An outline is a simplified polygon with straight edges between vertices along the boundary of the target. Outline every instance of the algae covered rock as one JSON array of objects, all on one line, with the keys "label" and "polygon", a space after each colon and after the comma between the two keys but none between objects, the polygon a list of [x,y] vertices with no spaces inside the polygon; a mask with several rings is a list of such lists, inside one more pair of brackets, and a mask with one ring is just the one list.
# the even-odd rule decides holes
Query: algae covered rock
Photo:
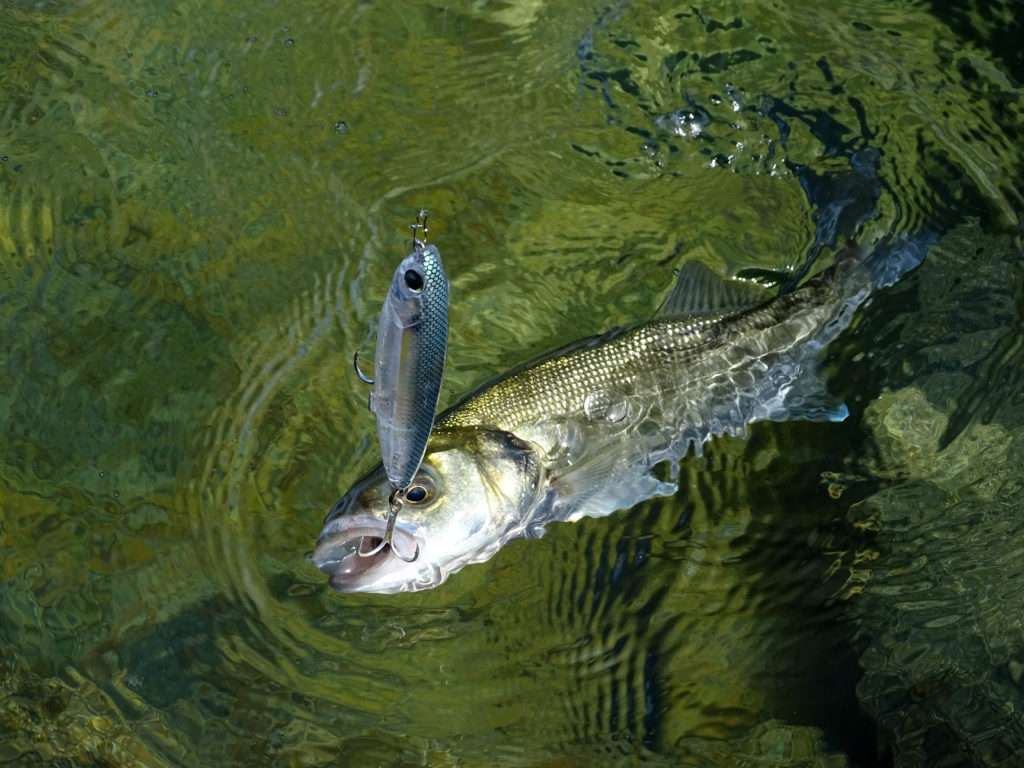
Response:
[{"label": "algae covered rock", "polygon": [[896,766],[1020,766],[1024,760],[1024,482],[1024,409],[1015,388],[1021,362],[1019,280],[1011,271],[1013,245],[969,227],[948,237],[920,270],[918,291],[922,309],[900,331],[905,349],[903,369],[911,374],[907,387],[884,392],[864,412],[864,424],[873,439],[874,458],[868,464],[881,489],[850,508],[850,520],[872,537],[859,554],[861,591],[851,602],[864,675],[858,687],[859,697],[892,748]]},{"label": "algae covered rock", "polygon": [[845,756],[830,749],[820,731],[812,727],[791,725],[778,721],[768,721],[755,726],[745,738],[728,741],[692,738],[679,745],[680,750],[679,765],[691,766],[728,765],[738,768],[847,768],[850,764]]},{"label": "algae covered rock", "polygon": [[1012,438],[1008,430],[999,424],[972,423],[944,450],[940,442],[949,429],[949,418],[934,407],[921,390],[912,387],[894,392],[887,392],[868,408],[865,415],[881,454],[880,474],[886,473],[886,467],[898,467],[898,473],[913,479],[927,480],[952,494],[965,487],[989,501],[999,494],[1002,476],[991,471],[1005,465]]}]

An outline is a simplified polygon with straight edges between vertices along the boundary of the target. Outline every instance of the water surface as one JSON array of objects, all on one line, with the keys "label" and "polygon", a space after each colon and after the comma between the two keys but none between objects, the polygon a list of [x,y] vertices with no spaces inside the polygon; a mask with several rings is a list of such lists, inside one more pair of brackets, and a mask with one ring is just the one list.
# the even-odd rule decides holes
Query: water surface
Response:
[{"label": "water surface", "polygon": [[[1020,14],[1012,2],[666,3],[135,3],[7,2],[0,14],[0,424],[0,763],[19,765],[759,765],[1009,765],[1024,748],[1023,518],[1024,296]],[[685,261],[698,258],[724,274],[829,261],[837,241],[932,232],[940,239],[919,271],[873,301],[828,353],[829,387],[851,405],[844,424],[763,424],[684,463],[681,493],[599,520],[552,526],[543,541],[517,542],[430,592],[397,596],[336,595],[307,559],[326,509],[377,460],[372,418],[349,362],[371,327],[416,209],[426,206],[454,288],[445,403],[531,355],[651,314]]]}]

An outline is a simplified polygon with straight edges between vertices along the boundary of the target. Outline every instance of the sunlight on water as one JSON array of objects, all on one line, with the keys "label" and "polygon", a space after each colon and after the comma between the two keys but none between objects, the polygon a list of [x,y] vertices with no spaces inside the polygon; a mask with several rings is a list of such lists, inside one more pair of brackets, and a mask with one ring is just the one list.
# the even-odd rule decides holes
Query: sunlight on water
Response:
[{"label": "sunlight on water", "polygon": [[[1012,3],[671,4],[660,2],[182,4],[42,1],[8,3],[0,14],[0,355],[0,644],[0,763],[16,765],[647,765],[1008,766],[1024,751],[1024,634],[1020,628],[1024,441],[1024,276],[1021,271],[1021,23]],[[680,493],[598,520],[552,525],[543,540],[518,541],[428,592],[393,596],[335,594],[308,558],[326,511],[378,459],[373,421],[350,359],[367,338],[417,208],[426,207],[452,283],[451,338],[442,405],[536,354],[654,313],[681,265],[694,258],[724,274],[785,274],[856,239],[931,232],[939,239],[918,271],[872,300],[825,358],[831,390],[850,406],[843,424],[757,424],[746,439],[722,438],[683,462]]]}]

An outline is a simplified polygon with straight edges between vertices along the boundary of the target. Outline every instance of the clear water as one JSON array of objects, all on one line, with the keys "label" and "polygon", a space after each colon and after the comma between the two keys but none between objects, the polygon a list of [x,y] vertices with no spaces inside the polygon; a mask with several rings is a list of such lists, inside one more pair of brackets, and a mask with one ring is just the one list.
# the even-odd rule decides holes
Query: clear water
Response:
[{"label": "clear water", "polygon": [[[37,2],[0,8],[0,324],[0,764],[111,766],[618,765],[1011,766],[1024,749],[1024,481],[1024,273],[1022,269],[1024,24],[1014,2],[585,3]],[[724,271],[797,265],[820,234],[822,204],[808,178],[846,171],[861,150],[878,150],[881,190],[861,237],[936,231],[941,239],[919,271],[873,301],[828,353],[829,386],[851,405],[846,423],[759,425],[747,440],[722,439],[685,465],[681,494],[603,519],[554,526],[542,541],[518,542],[429,593],[387,597],[337,595],[306,559],[326,510],[376,460],[372,420],[349,360],[365,339],[416,209],[426,207],[454,287],[445,402],[524,359],[581,336],[650,315],[671,283],[673,269],[693,257]]]}]

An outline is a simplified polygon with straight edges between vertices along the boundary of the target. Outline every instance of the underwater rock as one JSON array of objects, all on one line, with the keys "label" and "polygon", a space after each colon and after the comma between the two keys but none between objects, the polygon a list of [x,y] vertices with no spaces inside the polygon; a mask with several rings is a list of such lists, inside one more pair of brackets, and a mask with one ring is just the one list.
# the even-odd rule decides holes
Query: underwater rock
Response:
[{"label": "underwater rock", "polygon": [[795,726],[774,720],[762,723],[753,728],[744,738],[735,740],[707,739],[696,737],[687,738],[677,745],[680,753],[677,764],[687,766],[728,765],[738,768],[844,768],[850,765],[846,757],[829,749],[821,732],[815,728],[804,726]]},{"label": "underwater rock", "polygon": [[[1024,752],[1024,552],[1024,480],[1024,408],[1012,388],[1019,350],[1019,280],[1003,270],[1016,258],[1009,240],[996,240],[972,226],[953,233],[920,270],[918,290],[922,307],[901,330],[904,369],[913,385],[883,393],[864,413],[864,423],[873,438],[876,457],[869,468],[883,487],[850,509],[851,522],[872,537],[856,557],[862,589],[850,603],[864,675],[857,688],[860,701],[882,729],[882,740],[892,748],[896,768],[956,766],[1021,766]],[[931,299],[942,293],[944,312]]]},{"label": "underwater rock", "polygon": [[865,419],[874,436],[881,454],[881,468],[876,472],[880,477],[888,474],[886,467],[897,467],[899,473],[913,479],[927,480],[951,493],[967,487],[986,500],[992,500],[999,491],[999,476],[992,473],[991,469],[1005,464],[1012,436],[1002,425],[971,423],[946,450],[941,447],[941,440],[950,425],[948,417],[935,408],[920,389],[912,387],[895,392],[887,392],[866,410]]},{"label": "underwater rock", "polygon": [[76,670],[68,668],[61,677],[40,677],[14,661],[0,667],[0,764],[22,766],[86,765],[110,768],[140,768],[164,764],[124,720],[110,699],[91,681]]},{"label": "underwater rock", "polygon": [[[860,639],[867,646],[860,659],[865,675],[857,689],[861,701],[880,724],[897,754],[896,766],[971,765],[986,766],[1018,765],[1016,756],[1024,754],[1024,690],[1013,678],[1024,656],[1024,630],[1021,625],[1024,583],[1019,567],[1024,551],[1024,525],[1018,519],[1024,495],[989,502],[974,494],[959,496],[926,482],[915,482],[883,491],[850,511],[861,525],[867,521],[878,530],[875,557],[863,593],[854,604]],[[963,760],[938,763],[938,757],[960,754]]]}]

